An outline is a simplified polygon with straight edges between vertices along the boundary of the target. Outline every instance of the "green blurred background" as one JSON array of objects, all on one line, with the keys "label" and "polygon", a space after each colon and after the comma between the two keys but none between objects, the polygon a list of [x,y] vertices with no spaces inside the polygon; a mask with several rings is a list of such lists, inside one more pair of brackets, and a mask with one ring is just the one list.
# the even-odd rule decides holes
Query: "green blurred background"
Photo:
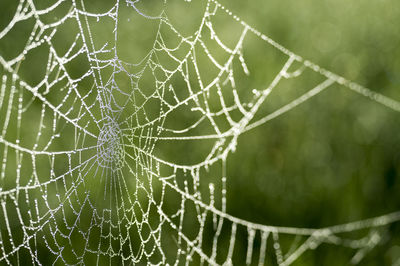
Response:
[{"label": "green blurred background", "polygon": [[[241,163],[231,163],[228,199],[230,213],[261,223],[290,226],[321,227],[378,215],[396,210],[400,208],[399,180],[400,158],[399,115],[344,88],[335,85],[303,105],[254,131],[244,135],[236,152],[231,159]],[[296,53],[342,76],[395,99],[400,99],[400,3],[396,1],[353,1],[331,0],[317,1],[301,0],[297,1],[249,1],[237,3],[225,2],[247,22]],[[394,225],[388,230],[389,240],[375,249],[362,261],[362,265],[391,265],[400,254],[393,246],[399,243],[399,225]],[[307,253],[300,259],[306,265],[347,265],[346,258],[349,254],[334,246],[329,252],[323,247],[315,251]],[[261,63],[260,67],[269,68]]]},{"label": "green blurred background", "polygon": [[[240,136],[236,152],[229,156],[227,162],[227,213],[245,220],[261,224],[298,227],[317,228],[364,219],[389,213],[400,209],[400,117],[398,113],[345,88],[335,84],[312,99],[281,116]],[[295,53],[331,71],[396,100],[400,100],[400,2],[395,0],[348,1],[344,0],[257,0],[249,1],[221,0],[220,2],[252,26]],[[273,77],[284,61],[282,55],[274,48],[252,36],[246,39],[243,52],[251,73],[251,78],[237,81],[243,96],[253,88],[262,89]],[[136,62],[146,54],[154,41],[157,23],[139,18],[133,14],[131,20],[137,19],[140,23],[131,23],[121,19],[120,39],[118,44],[119,56],[127,61]],[[306,71],[302,76],[286,83],[273,92],[260,110],[260,116],[265,115],[300,95],[322,81],[320,76]],[[385,238],[359,263],[365,265],[390,265],[400,262],[400,225],[395,223],[379,231]],[[178,0],[168,2],[167,14],[181,32],[190,33],[197,27],[205,5],[200,1],[192,0],[193,4]],[[308,251],[297,260],[294,265],[347,265],[355,252],[351,249],[324,244],[315,250]],[[159,150],[159,156],[181,162],[200,159],[204,148],[202,141],[193,144],[174,143]],[[29,29],[23,34],[23,26],[17,35],[0,40],[0,53],[5,59],[12,58],[12,54],[29,34]],[[225,15],[216,22],[228,43],[230,37],[235,41],[240,32],[239,25]],[[0,30],[6,26],[15,12],[16,5],[11,1],[1,1]],[[236,257],[245,257],[247,238],[245,231],[238,234]],[[162,8],[161,1],[150,1],[137,6],[155,14]],[[96,38],[112,41],[111,25],[102,24],[100,28],[106,34],[97,33]],[[88,8],[94,12],[106,10],[110,3],[95,1]],[[21,76],[34,80],[39,75],[33,67],[21,72]],[[211,174],[206,179],[218,184],[220,176]],[[283,249],[287,250],[291,243],[282,239]],[[274,257],[270,249],[269,263],[274,263]],[[81,73],[78,65],[71,72]],[[65,29],[62,33],[68,38],[69,31]],[[133,11],[122,4],[128,14]]]},{"label": "green blurred background", "polygon": [[[228,212],[260,223],[290,226],[311,227],[322,227],[378,215],[397,210],[400,206],[399,181],[400,159],[399,115],[345,88],[335,85],[308,102],[277,119],[263,125],[261,129],[245,134],[231,160],[236,162],[229,167]],[[400,99],[400,3],[396,1],[359,1],[327,0],[321,1],[301,0],[292,1],[225,1],[225,3],[251,25],[294,52],[342,76],[395,99]],[[377,247],[362,261],[361,265],[391,265],[399,256],[399,225],[393,225],[388,232],[388,241]],[[349,253],[333,246],[328,252],[324,245],[319,249],[306,253],[300,260],[299,265],[348,265]],[[268,69],[268,63],[260,63],[260,67]],[[305,85],[298,84],[294,85],[300,88]]]}]

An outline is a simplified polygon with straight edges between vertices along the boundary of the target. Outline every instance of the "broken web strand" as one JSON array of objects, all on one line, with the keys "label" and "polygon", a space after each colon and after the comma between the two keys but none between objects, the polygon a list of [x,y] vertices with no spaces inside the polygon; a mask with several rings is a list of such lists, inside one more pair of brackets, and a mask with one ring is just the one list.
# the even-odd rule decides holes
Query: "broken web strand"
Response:
[{"label": "broken web strand", "polygon": [[[201,240],[203,232],[202,229],[204,226],[207,213],[212,213],[212,218],[217,230],[214,236],[214,243],[217,243],[223,221],[228,221],[232,224],[231,229],[231,239],[229,248],[229,252],[226,259],[227,263],[232,261],[234,246],[236,239],[236,229],[238,225],[247,228],[248,234],[248,249],[246,261],[251,264],[253,250],[252,246],[256,230],[262,232],[263,239],[266,241],[268,234],[272,233],[277,262],[282,265],[290,264],[306,250],[315,248],[320,243],[324,241],[336,244],[342,244],[340,238],[335,240],[334,235],[344,232],[348,232],[365,228],[382,226],[397,221],[399,217],[398,213],[391,214],[372,219],[335,227],[322,229],[309,229],[295,228],[273,227],[254,224],[228,215],[226,212],[226,203],[222,203],[222,207],[219,211],[214,203],[215,201],[214,196],[215,194],[213,185],[210,186],[210,204],[202,202],[198,189],[201,185],[199,181],[195,181],[194,194],[190,193],[187,184],[185,184],[185,189],[181,191],[176,182],[176,173],[170,177],[163,178],[161,172],[155,173],[152,172],[152,162],[164,164],[175,169],[183,170],[190,174],[195,180],[200,180],[199,174],[199,169],[205,167],[209,167],[217,162],[222,160],[225,168],[225,162],[229,153],[235,150],[238,137],[244,132],[260,125],[294,108],[320,92],[334,83],[341,84],[394,110],[399,111],[399,104],[395,101],[361,86],[346,80],[334,74],[329,72],[310,62],[304,60],[281,46],[245,23],[216,1],[209,1],[209,3],[214,3],[218,8],[214,8],[214,14],[220,9],[224,10],[236,20],[244,26],[243,37],[249,30],[287,55],[289,59],[270,86],[256,96],[252,107],[249,112],[239,98],[238,93],[234,88],[234,92],[236,105],[232,107],[225,107],[220,111],[228,117],[229,112],[228,108],[238,108],[244,116],[239,123],[235,122],[231,119],[232,128],[227,132],[221,132],[214,121],[213,116],[219,115],[211,112],[206,99],[208,97],[203,97],[206,108],[204,110],[199,104],[198,96],[203,95],[207,95],[209,91],[219,86],[223,74],[229,72],[227,80],[234,87],[233,71],[231,68],[231,61],[239,52],[239,59],[245,67],[245,62],[241,50],[242,37],[238,43],[237,49],[232,50],[225,45],[221,45],[231,55],[229,60],[223,66],[219,64],[221,71],[217,78],[210,84],[206,86],[202,83],[202,79],[196,68],[196,74],[201,88],[198,93],[191,92],[189,98],[180,101],[176,96],[177,105],[181,105],[194,99],[197,103],[196,110],[202,112],[204,119],[209,121],[212,125],[215,131],[215,135],[199,136],[188,136],[168,137],[171,139],[177,139],[181,140],[190,139],[213,138],[217,139],[213,149],[205,161],[195,165],[178,165],[159,159],[152,154],[157,140],[161,140],[164,138],[153,134],[154,131],[146,129],[147,125],[137,122],[137,126],[140,131],[140,139],[144,141],[143,147],[140,148],[134,147],[134,144],[128,144],[137,149],[136,154],[141,159],[136,161],[141,165],[150,181],[152,177],[157,177],[161,179],[162,183],[179,193],[181,196],[181,206],[179,212],[180,222],[178,227],[165,212],[157,205],[158,212],[162,218],[163,223],[167,224],[176,231],[179,239],[178,242],[183,242],[187,243],[187,249],[181,253],[186,253],[186,260],[190,262],[190,256],[195,252],[205,261],[213,265],[217,264],[215,260],[217,249],[217,244],[213,244],[213,250],[210,257],[202,251]],[[266,99],[270,93],[277,85],[281,78],[289,78],[301,75],[301,72],[294,75],[287,74],[287,70],[294,61],[302,62],[307,67],[325,76],[328,79],[307,93],[275,112],[252,124],[250,123],[259,107]],[[82,38],[84,49],[89,61],[94,63],[85,75],[93,75],[95,82],[92,91],[96,88],[101,96],[98,97],[102,114],[102,121],[109,121],[114,119],[110,113],[116,112],[111,105],[112,96],[109,92],[109,88],[112,78],[109,79],[107,85],[103,85],[102,76],[100,72],[101,68],[107,67],[108,64],[112,64],[114,69],[113,73],[117,71],[116,65],[118,65],[116,50],[116,36],[114,47],[115,55],[115,59],[105,63],[96,58],[96,52],[92,53],[90,50],[95,51],[93,37],[91,36],[89,23],[87,21],[89,14],[85,11],[79,11],[74,1],[70,12],[68,16],[75,16],[80,28],[81,33],[77,35],[77,39]],[[77,184],[71,186],[63,201],[58,207],[53,209],[47,204],[48,212],[41,217],[36,217],[39,225],[45,218],[50,216],[51,218],[49,223],[53,225],[54,232],[58,232],[55,214],[58,212],[63,212],[63,204],[67,202],[72,206],[69,195],[77,193],[77,186],[84,184],[82,174],[88,168],[96,167],[102,174],[107,179],[111,180],[109,184],[104,190],[110,194],[109,199],[113,196],[117,195],[117,191],[111,192],[117,188],[116,181],[119,180],[124,181],[124,175],[121,171],[117,177],[109,167],[111,163],[98,167],[93,161],[90,165],[87,160],[73,169],[70,162],[69,165],[70,170],[64,175],[56,176],[52,172],[50,181],[45,183],[39,181],[39,177],[35,177],[36,184],[24,187],[18,187],[12,190],[6,191],[2,191],[2,195],[7,195],[14,198],[13,193],[18,193],[23,190],[40,188],[40,193],[47,195],[47,185],[66,176],[74,171],[79,171],[80,179]],[[98,138],[96,134],[90,132],[78,124],[79,118],[75,119],[68,118],[68,110],[64,113],[59,111],[59,107],[51,104],[44,96],[37,92],[43,83],[34,87],[30,86],[19,77],[17,73],[17,68],[13,71],[12,67],[22,56],[8,62],[1,57],[1,64],[11,73],[13,73],[13,83],[15,84],[16,80],[20,80],[20,90],[25,89],[31,92],[36,97],[43,102],[42,113],[45,113],[45,108],[54,114],[53,135],[56,135],[56,125],[58,120],[63,119],[74,125],[77,130],[83,132],[84,136]],[[200,224],[201,229],[195,240],[191,240],[183,234],[181,225],[184,218],[185,204],[188,200],[194,202],[201,215]],[[52,158],[52,167],[54,167],[54,158],[65,153],[68,155],[77,152],[79,153],[88,149],[100,147],[84,147],[70,152],[50,151],[46,151],[51,145],[52,140],[48,141],[49,145],[41,151],[33,150],[19,146],[18,143],[12,143],[4,140],[5,132],[0,140],[5,145],[4,154],[10,148],[15,150],[17,157],[22,158],[21,152],[26,152],[31,154],[34,163],[36,156],[44,155]],[[310,235],[309,239],[314,239],[318,237],[319,241],[311,240],[305,244],[301,245],[298,249],[285,259],[285,257],[280,249],[279,240],[279,234]],[[38,15],[50,12],[62,1],[45,10],[39,11],[35,9],[33,3],[29,1],[25,5],[21,2],[17,9],[17,13],[21,12],[16,19],[11,22],[1,34],[3,36],[17,23],[18,19],[34,16],[38,23],[36,29],[44,24],[40,20]],[[113,209],[108,210],[104,209],[101,216],[97,214],[96,207],[90,203],[87,196],[81,204],[81,211],[87,202],[93,209],[93,223],[91,229],[99,225],[102,231],[108,227],[112,230],[112,228],[120,227],[120,223],[114,224],[110,218]],[[80,83],[80,79],[76,80],[69,78],[68,94],[64,99],[61,104],[65,102],[70,94],[74,91],[77,96],[76,100],[82,104],[89,114],[91,113],[90,106],[85,106],[84,96],[80,96],[74,84]],[[100,249],[100,240],[98,251],[93,251],[86,247],[84,252],[92,252],[97,253],[98,262],[101,254],[111,257],[120,256],[120,254],[114,252],[109,248],[106,253]],[[79,18],[78,13],[85,16],[87,32],[89,32],[91,47],[84,38],[85,34]],[[18,250],[25,247],[29,241],[34,235],[27,237],[23,244],[19,245],[11,242],[12,250],[9,255],[19,251]],[[118,2],[106,15],[103,14],[99,16],[109,16],[114,18],[116,24],[118,20]],[[132,259],[133,262],[139,262],[143,256],[149,258],[153,253],[146,254],[142,248],[136,258],[133,254],[127,259]],[[197,63],[194,52],[188,54],[182,65],[186,66],[190,62],[196,67]],[[162,117],[158,118],[160,132],[163,131],[163,122],[168,115],[168,111],[162,114]],[[152,237],[157,239],[155,247],[163,254],[163,250],[158,237],[152,232]],[[12,114],[14,101],[11,97],[8,104],[7,113]],[[195,38],[192,47],[198,42],[207,50],[198,33]],[[102,239],[118,237],[118,235],[106,234],[101,233]],[[147,191],[147,197],[153,204],[158,205],[154,200],[151,192]],[[7,230],[12,241],[13,239],[7,216],[6,216]],[[35,228],[37,232],[46,226],[47,222],[43,222],[40,226]],[[37,255],[28,244],[28,248],[33,256],[37,261]],[[8,256],[2,245],[4,255],[2,258],[8,262]],[[65,62],[58,60],[53,66],[57,65],[61,67]],[[212,57],[210,53],[206,54],[214,64],[218,64]],[[222,202],[226,201],[226,192],[222,191]],[[211,13],[206,13],[203,19],[203,25]],[[5,201],[2,201],[3,213],[7,213],[5,205]],[[98,126],[101,120],[96,121],[95,115],[90,115]],[[61,252],[52,251],[59,256],[59,259],[63,260]],[[20,129],[21,125],[21,119],[18,115],[18,124],[17,128]],[[129,200],[130,199],[128,186],[124,185]],[[145,246],[146,240],[141,237],[141,246]],[[182,72],[186,80],[190,79],[189,75]],[[222,182],[225,183],[226,174],[222,174]],[[131,174],[138,178],[133,169],[130,169]],[[32,49],[28,45],[24,52],[28,52]],[[21,104],[17,108],[19,115],[21,114]],[[11,96],[17,94],[17,91],[12,89]],[[181,251],[179,251],[176,262],[179,262]],[[232,140],[227,142],[226,137],[233,136]],[[6,133],[8,122],[7,121],[3,129]],[[266,244],[261,246],[261,250],[266,250]],[[90,240],[87,234],[86,235],[86,245]],[[129,204],[134,205],[135,200],[131,199]],[[35,38],[40,40],[42,32]],[[264,257],[260,255],[260,262],[264,261]],[[225,143],[228,143],[223,151],[219,148],[223,148]],[[138,113],[142,108],[142,105],[137,108]],[[5,165],[7,156],[5,155],[3,160]],[[66,69],[61,70],[68,76]],[[82,213],[78,212],[77,221]],[[195,128],[199,124],[194,124],[191,128]],[[169,132],[178,133],[175,129]],[[25,222],[21,219],[19,219],[22,225]],[[212,25],[212,21],[208,21],[208,25]],[[155,61],[147,60],[152,63],[157,64]],[[3,80],[7,80],[7,76],[3,76]],[[156,90],[158,97],[162,95]],[[179,133],[187,133],[189,129]],[[89,161],[97,157],[95,154]],[[22,102],[21,94],[18,99]],[[33,11],[28,12],[30,6]],[[167,182],[173,178],[174,182]],[[96,13],[90,16],[97,17]],[[138,11],[133,2],[134,9]],[[88,56],[94,54],[94,58]],[[95,72],[99,72],[96,78]],[[133,123],[127,125],[133,127]],[[149,144],[153,138],[153,144]],[[134,223],[139,224],[138,219]],[[55,233],[51,233],[54,239]],[[130,248],[134,243],[130,242]],[[166,262],[163,256],[162,262]],[[41,213],[37,210],[36,215]],[[166,49],[166,47],[162,47],[161,50]],[[49,86],[51,89],[52,85],[50,82]],[[220,96],[222,102],[224,97]],[[217,37],[220,44],[223,44]],[[129,169],[130,164],[126,164]],[[32,174],[36,176],[36,171]],[[50,251],[50,246],[46,244]],[[117,31],[117,25],[114,30]],[[243,68],[246,73],[246,67]],[[18,209],[18,203],[15,204]],[[51,34],[47,39],[51,38]],[[182,71],[178,69],[174,71]],[[14,88],[13,84],[10,88]],[[153,123],[149,120],[149,124]],[[47,44],[50,41],[46,40]],[[78,44],[75,41],[74,45]],[[58,56],[54,55],[55,59]],[[122,211],[127,213],[127,210]],[[52,50],[51,41],[50,46]],[[36,200],[36,207],[38,205]],[[53,67],[49,67],[49,70]]]}]

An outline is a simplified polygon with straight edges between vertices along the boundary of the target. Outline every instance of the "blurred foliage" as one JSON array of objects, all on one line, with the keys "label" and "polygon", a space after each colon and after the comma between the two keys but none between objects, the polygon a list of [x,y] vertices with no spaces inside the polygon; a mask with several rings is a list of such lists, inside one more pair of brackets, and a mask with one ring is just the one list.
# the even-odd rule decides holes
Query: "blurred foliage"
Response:
[{"label": "blurred foliage", "polygon": [[[334,85],[327,90],[287,113],[239,137],[237,150],[227,158],[227,212],[232,215],[255,223],[284,226],[318,228],[363,219],[388,213],[400,209],[400,118],[399,114],[345,88],[338,85]],[[344,0],[258,0],[246,1],[220,0],[224,4],[245,21],[292,51],[338,74],[394,99],[400,100],[400,2],[395,0],[350,1]],[[141,17],[130,9],[122,9],[118,37],[118,55],[126,61],[137,62],[147,54],[152,47],[158,23]],[[252,36],[245,40],[244,52],[251,74],[251,78],[237,81],[243,95],[254,89],[263,89],[274,76],[284,61],[282,55],[274,48]],[[260,116],[274,110],[312,88],[321,81],[321,77],[307,71],[295,81],[286,81],[274,91],[260,110]],[[400,224],[394,224],[386,229],[384,241],[366,255],[362,265],[389,265],[400,258]],[[201,1],[194,0],[190,3],[179,0],[168,1],[167,11],[173,23],[184,33],[190,34],[198,25],[204,6]],[[294,265],[346,265],[354,254],[352,250],[325,244],[315,250],[306,252]],[[207,146],[202,142],[191,144],[173,143],[160,149],[160,154],[166,158],[173,157],[177,161],[197,161],[207,150]],[[7,59],[12,58],[13,52],[21,48],[32,27],[32,22],[23,22],[14,34],[0,41],[0,54]],[[39,51],[20,72],[21,76],[34,83],[41,79],[45,59]],[[237,24],[223,16],[218,25],[226,41],[235,41],[240,31]],[[1,1],[0,31],[9,22],[16,6],[13,1]],[[92,27],[94,34],[103,43],[113,38],[111,22]],[[234,256],[241,256],[246,253],[247,232],[239,232],[240,243]],[[98,12],[108,9],[108,1],[87,3],[87,9]],[[151,1],[140,7],[156,14],[164,7],[157,2]],[[66,24],[59,37],[60,48],[73,27]],[[69,66],[78,77],[86,66],[82,62]],[[221,174],[210,171],[205,179],[218,183]],[[283,249],[289,249],[291,239],[283,240]],[[61,143],[60,147],[68,147],[69,143]],[[275,259],[271,253],[270,263]],[[29,134],[29,127],[24,134]]]},{"label": "blurred foliage", "polygon": [[[232,157],[229,165],[228,212],[259,223],[303,227],[320,227],[382,214],[399,209],[400,205],[399,189],[400,159],[399,115],[344,88],[335,85],[301,106],[284,115],[241,137],[237,151]],[[298,54],[332,71],[395,99],[400,99],[400,27],[400,3],[393,1],[366,1],[324,0],[274,1],[223,1],[247,22],[279,43]],[[389,240],[378,247],[362,261],[362,265],[390,265],[398,255],[393,246],[399,246],[399,225],[389,228]],[[299,265],[347,265],[349,255],[334,247],[329,250],[324,247],[305,254],[299,261]],[[291,90],[301,89],[308,80],[296,81]],[[270,67],[267,60],[257,66],[266,72]]]}]

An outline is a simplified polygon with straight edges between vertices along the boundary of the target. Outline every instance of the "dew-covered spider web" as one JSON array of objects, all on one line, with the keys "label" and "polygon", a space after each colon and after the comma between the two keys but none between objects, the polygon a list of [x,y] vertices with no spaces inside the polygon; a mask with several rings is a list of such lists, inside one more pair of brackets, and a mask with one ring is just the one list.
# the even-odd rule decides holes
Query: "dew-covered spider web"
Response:
[{"label": "dew-covered spider web", "polygon": [[[0,263],[16,265],[79,264],[232,265],[261,265],[268,264],[289,265],[297,261],[305,252],[312,252],[323,244],[333,249],[343,247],[351,251],[350,262],[357,264],[385,237],[381,229],[399,221],[400,212],[389,213],[381,216],[318,229],[273,226],[256,223],[228,214],[227,185],[230,181],[227,169],[243,133],[262,128],[269,122],[291,112],[325,90],[341,87],[369,100],[371,104],[381,106],[388,112],[400,112],[399,102],[341,77],[290,51],[239,18],[216,0],[152,2],[151,10],[139,0],[116,0],[104,2],[75,0],[46,1],[20,0],[13,4],[12,11],[2,10],[10,18],[0,31],[0,42],[5,44],[18,37],[20,41],[11,45],[7,53],[0,54],[1,75],[0,92]],[[252,52],[250,41],[257,42],[274,56],[279,68],[266,69],[265,77],[255,77],[247,54]],[[293,87],[302,77],[313,81],[311,87],[295,89],[302,93],[284,101],[273,110],[265,109],[272,94],[279,94],[282,87]],[[173,10],[180,5],[198,14],[186,21],[197,25],[195,30],[185,31],[176,26]],[[247,86],[249,80],[266,78],[261,86],[256,88]],[[222,19],[231,27],[223,33],[219,26]],[[260,60],[270,60],[269,53],[259,53]],[[174,152],[175,146],[185,150],[184,154]],[[147,40],[145,54],[139,44]],[[129,30],[136,27],[135,34]]]}]

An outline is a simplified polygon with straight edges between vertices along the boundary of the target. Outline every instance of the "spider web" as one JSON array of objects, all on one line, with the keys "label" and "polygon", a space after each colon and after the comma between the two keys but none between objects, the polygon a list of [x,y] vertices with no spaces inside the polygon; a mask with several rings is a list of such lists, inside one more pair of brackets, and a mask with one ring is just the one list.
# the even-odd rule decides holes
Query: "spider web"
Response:
[{"label": "spider web", "polygon": [[[332,73],[288,50],[246,23],[215,0],[204,1],[198,29],[189,35],[180,32],[165,11],[170,2],[164,2],[158,15],[150,15],[140,8],[141,1],[117,1],[104,12],[93,11],[82,1],[60,1],[44,6],[31,0],[19,0],[8,25],[0,31],[0,41],[4,42],[16,35],[26,38],[22,47],[13,47],[12,52],[0,55],[2,77],[0,89],[0,123],[2,127],[0,138],[1,165],[0,180],[0,262],[8,264],[119,264],[194,264],[229,265],[234,263],[263,265],[269,261],[282,265],[292,264],[305,252],[324,243],[353,249],[352,263],[358,263],[383,237],[379,228],[400,221],[400,211],[373,218],[319,229],[283,227],[257,224],[227,214],[226,185],[229,179],[225,174],[230,155],[235,151],[240,135],[284,114],[335,84],[340,85],[394,111],[400,112],[400,103]],[[253,37],[281,55],[281,69],[271,70],[273,77],[263,89],[249,90],[242,81],[252,77],[246,62],[244,41]],[[138,61],[124,59],[119,50],[123,37],[120,28],[128,16],[138,20],[144,19],[156,25],[154,46]],[[320,78],[318,84],[267,114],[260,111],[269,97],[282,83],[303,77],[308,72]],[[187,157],[193,158],[189,143],[202,143],[206,140],[204,156],[196,162],[180,163],[182,156],[167,154],[165,143],[187,145]],[[217,33],[218,18],[228,19],[234,28],[233,40],[226,40]],[[238,245],[245,246],[246,253],[234,256]],[[282,244],[282,238],[289,238],[289,249]],[[246,243],[240,242],[239,232],[245,235]],[[359,232],[356,239],[345,234]],[[43,75],[31,74],[35,68]],[[219,176],[213,183],[209,176]],[[63,39],[66,31],[71,39]]]}]

